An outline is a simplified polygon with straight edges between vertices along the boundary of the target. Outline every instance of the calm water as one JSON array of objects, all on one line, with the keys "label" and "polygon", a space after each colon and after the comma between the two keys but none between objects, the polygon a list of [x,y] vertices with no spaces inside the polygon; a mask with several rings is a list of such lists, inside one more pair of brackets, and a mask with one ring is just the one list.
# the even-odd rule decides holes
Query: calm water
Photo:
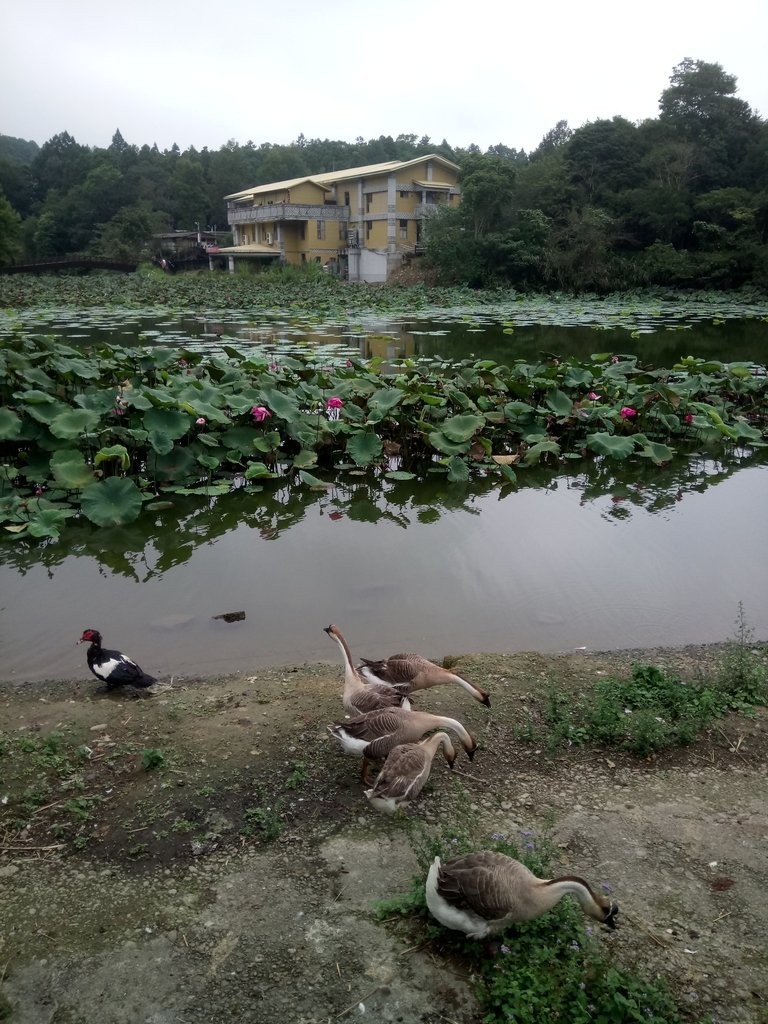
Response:
[{"label": "calm water", "polygon": [[[518,491],[480,480],[467,487],[434,481],[387,484],[380,492],[350,474],[328,493],[269,486],[260,494],[237,493],[203,506],[194,499],[179,503],[172,513],[109,532],[78,523],[61,542],[33,545],[16,539],[0,546],[0,679],[87,678],[84,649],[74,644],[87,625],[102,630],[107,644],[129,652],[148,671],[162,675],[254,671],[265,665],[337,659],[337,652],[321,629],[333,620],[344,630],[355,654],[373,657],[411,648],[435,657],[472,651],[603,649],[707,642],[730,637],[740,600],[758,637],[768,637],[768,474],[764,456],[718,462],[700,458],[660,469],[648,464],[619,466],[611,478],[592,466],[569,475],[530,471]],[[39,316],[34,328],[74,339],[100,332],[117,342],[264,345],[276,352],[310,344],[332,354],[348,351],[387,358],[463,358],[474,352],[500,360],[534,356],[541,350],[580,355],[598,351],[636,352],[662,366],[690,353],[719,359],[768,361],[768,324],[757,320],[699,324],[692,330],[645,333],[523,325],[507,336],[498,325],[374,324],[357,331],[326,328],[311,335],[284,325],[253,325],[200,318],[163,322],[152,316],[118,324],[112,311],[103,324]],[[246,620],[228,624],[212,616],[244,610]]]}]

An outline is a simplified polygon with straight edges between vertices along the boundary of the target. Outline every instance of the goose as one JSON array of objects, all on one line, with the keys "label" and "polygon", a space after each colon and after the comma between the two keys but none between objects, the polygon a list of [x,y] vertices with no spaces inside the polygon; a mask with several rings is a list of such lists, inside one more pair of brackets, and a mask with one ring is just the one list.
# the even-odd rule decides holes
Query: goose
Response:
[{"label": "goose", "polygon": [[90,645],[87,651],[87,663],[92,673],[99,679],[106,682],[108,690],[128,684],[138,688],[146,688],[155,683],[156,679],[142,670],[138,664],[126,655],[118,651],[102,648],[102,636],[99,630],[89,629],[84,630],[78,644],[88,642]]},{"label": "goose", "polygon": [[394,814],[402,805],[416,800],[429,778],[433,760],[437,751],[441,746],[449,767],[453,768],[456,754],[448,734],[440,730],[416,743],[399,744],[391,750],[372,788],[365,791],[365,796],[374,808],[388,814]]},{"label": "goose", "polygon": [[619,911],[618,905],[596,893],[582,877],[568,875],[552,879],[539,879],[519,861],[497,852],[482,851],[442,863],[439,856],[434,859],[426,880],[426,901],[431,914],[444,926],[464,933],[470,938],[481,939],[500,933],[511,924],[534,919],[551,909],[567,894],[575,896],[586,914],[612,928],[616,927],[615,918]]},{"label": "goose", "polygon": [[477,741],[458,720],[425,712],[406,710],[402,708],[390,708],[385,710],[369,712],[351,720],[328,726],[328,730],[341,745],[345,753],[363,757],[362,778],[366,785],[371,785],[368,776],[368,761],[385,759],[393,748],[399,744],[417,742],[427,733],[437,729],[455,731],[471,761],[477,747]]},{"label": "goose", "polygon": [[411,705],[406,695],[397,691],[393,686],[378,682],[366,685],[354,667],[350,650],[346,640],[336,625],[332,624],[323,629],[337,643],[341,651],[345,670],[344,679],[343,704],[345,709],[350,715],[357,716],[368,712],[385,709],[389,707],[403,707],[410,711]]},{"label": "goose", "polygon": [[409,653],[401,653],[379,661],[363,658],[357,670],[366,683],[383,683],[393,686],[402,693],[409,694],[416,690],[429,688],[446,683],[456,683],[471,694],[473,698],[490,708],[489,694],[463,677],[417,654]]}]

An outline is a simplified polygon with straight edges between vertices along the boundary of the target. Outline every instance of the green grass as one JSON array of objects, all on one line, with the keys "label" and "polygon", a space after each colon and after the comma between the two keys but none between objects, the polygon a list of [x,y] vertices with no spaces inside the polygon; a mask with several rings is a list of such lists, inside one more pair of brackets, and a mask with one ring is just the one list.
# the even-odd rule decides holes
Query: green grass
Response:
[{"label": "green grass", "polygon": [[731,646],[718,676],[707,682],[685,682],[680,677],[657,666],[639,663],[633,665],[630,678],[612,677],[598,680],[591,692],[575,702],[572,693],[552,687],[544,694],[540,726],[530,716],[518,731],[518,738],[532,742],[545,742],[551,751],[563,745],[599,744],[624,749],[640,756],[646,756],[663,748],[690,744],[716,720],[732,712],[749,714],[768,701],[768,677],[762,653],[737,640]]}]

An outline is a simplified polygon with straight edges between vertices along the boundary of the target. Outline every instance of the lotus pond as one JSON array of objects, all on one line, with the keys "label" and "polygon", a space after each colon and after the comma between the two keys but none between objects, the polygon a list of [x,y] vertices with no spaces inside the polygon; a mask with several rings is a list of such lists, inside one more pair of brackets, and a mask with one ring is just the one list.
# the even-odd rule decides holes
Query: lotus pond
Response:
[{"label": "lotus pond", "polygon": [[321,310],[311,301],[277,307],[274,294],[235,309],[208,292],[206,308],[182,306],[187,281],[172,304],[22,303],[0,315],[3,373],[0,442],[2,477],[3,679],[83,676],[83,651],[72,646],[85,626],[93,626],[157,675],[212,673],[335,657],[321,630],[333,619],[345,630],[355,653],[373,657],[409,647],[439,656],[460,651],[640,647],[726,639],[741,601],[756,632],[768,634],[766,446],[768,307],[714,296],[684,303],[553,300],[440,295],[440,302],[376,289],[367,307],[356,288]]}]

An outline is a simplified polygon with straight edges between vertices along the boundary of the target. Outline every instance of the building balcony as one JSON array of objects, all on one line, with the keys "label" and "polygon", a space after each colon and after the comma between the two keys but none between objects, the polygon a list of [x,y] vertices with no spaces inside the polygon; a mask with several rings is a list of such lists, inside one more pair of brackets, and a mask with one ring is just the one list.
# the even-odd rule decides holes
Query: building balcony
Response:
[{"label": "building balcony", "polygon": [[272,203],[259,206],[244,206],[240,204],[229,204],[227,212],[229,225],[290,221],[307,221],[312,220],[338,222],[350,220],[350,210],[348,206],[317,204]]},{"label": "building balcony", "polygon": [[445,209],[449,207],[447,202],[439,202],[437,203],[431,203],[417,204],[414,211],[417,218],[426,218],[433,215],[441,209]]}]

